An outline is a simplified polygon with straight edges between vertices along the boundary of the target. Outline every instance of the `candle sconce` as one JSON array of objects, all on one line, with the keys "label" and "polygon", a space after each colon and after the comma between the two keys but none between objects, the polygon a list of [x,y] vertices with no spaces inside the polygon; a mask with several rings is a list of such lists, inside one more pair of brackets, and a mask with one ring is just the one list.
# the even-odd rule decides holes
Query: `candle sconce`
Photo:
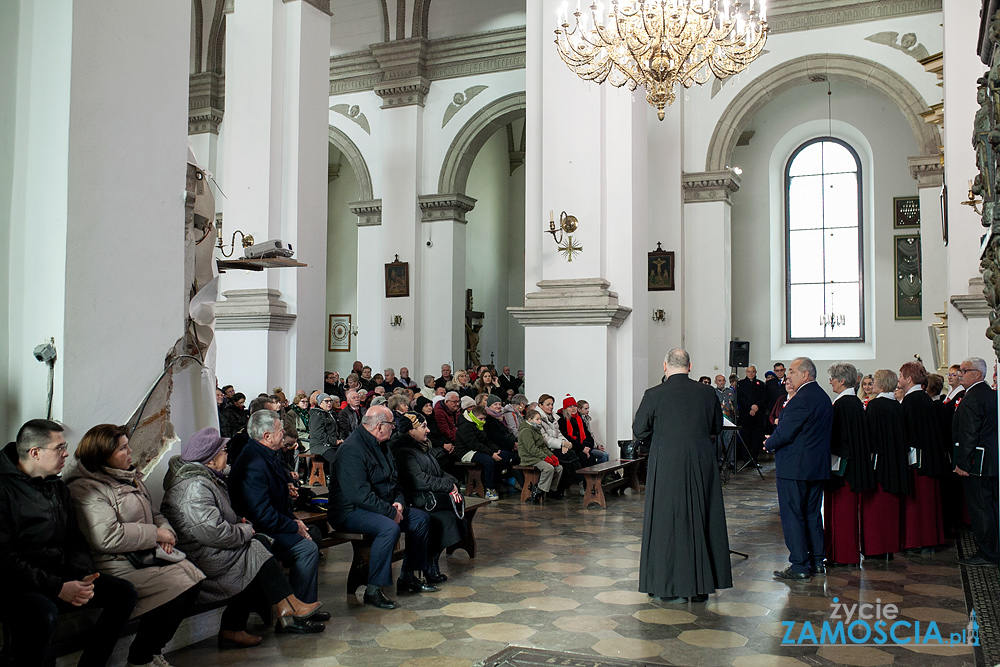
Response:
[{"label": "candle sconce", "polygon": [[665,311],[662,309],[654,309],[653,311],[652,320],[655,322],[665,322]]},{"label": "candle sconce", "polygon": [[543,231],[550,234],[557,245],[558,251],[566,257],[568,262],[572,262],[574,254],[582,252],[583,247],[575,242],[571,234],[577,230],[579,222],[575,216],[569,215],[564,211],[561,212],[558,227],[555,221],[553,211],[550,210],[550,216],[549,229]]},{"label": "candle sconce", "polygon": [[969,180],[968,200],[960,202],[960,204],[970,206],[978,215],[982,215],[983,211],[981,207],[984,201],[982,197],[977,198],[977,195],[981,195],[982,189],[978,182],[979,178],[978,175],[976,181]]},{"label": "candle sconce", "polygon": [[399,327],[403,325],[403,317],[400,315],[393,315],[390,321],[390,326],[395,327]]}]

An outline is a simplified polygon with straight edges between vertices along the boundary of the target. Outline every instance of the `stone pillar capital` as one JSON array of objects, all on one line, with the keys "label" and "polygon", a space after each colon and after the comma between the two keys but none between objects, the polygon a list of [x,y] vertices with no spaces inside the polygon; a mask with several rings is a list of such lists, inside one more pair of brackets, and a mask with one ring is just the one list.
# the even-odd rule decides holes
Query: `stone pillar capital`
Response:
[{"label": "stone pillar capital", "polygon": [[287,312],[287,304],[282,300],[280,290],[265,289],[243,289],[223,291],[222,295],[226,300],[217,303],[215,309],[215,329],[220,330],[253,330],[288,331],[297,317]]},{"label": "stone pillar capital", "polygon": [[440,220],[451,220],[466,223],[466,213],[474,208],[477,200],[459,193],[443,194],[421,195],[418,198],[422,222],[432,222]]},{"label": "stone pillar capital", "polygon": [[374,92],[383,99],[382,108],[390,108],[415,105],[423,106],[426,95],[429,91],[430,81],[426,78],[427,60],[427,40],[421,37],[404,40],[399,40],[372,45],[370,50],[381,72],[381,78],[374,86]]},{"label": "stone pillar capital", "polygon": [[212,72],[203,72],[189,75],[189,122],[188,135],[207,133],[218,134],[220,125],[223,119],[225,102],[225,78],[223,74]]},{"label": "stone pillar capital", "polygon": [[911,156],[907,158],[909,170],[911,175],[917,182],[918,189],[931,187],[940,188],[943,183],[944,174],[943,157],[940,153],[931,155],[917,156]]},{"label": "stone pillar capital", "polygon": [[697,172],[686,172],[682,174],[683,203],[693,203],[723,201],[731,204],[731,195],[739,189],[741,181],[740,176],[733,169],[725,169],[717,171]]},{"label": "stone pillar capital", "polygon": [[358,226],[377,226],[382,224],[382,199],[371,200],[350,202],[348,206],[352,213],[359,217]]},{"label": "stone pillar capital", "polygon": [[609,290],[610,282],[601,278],[564,279],[544,280],[538,282],[539,291],[525,294],[525,307],[507,307],[508,311],[524,326],[603,326],[619,327],[631,312],[631,308],[619,305],[618,294]]}]

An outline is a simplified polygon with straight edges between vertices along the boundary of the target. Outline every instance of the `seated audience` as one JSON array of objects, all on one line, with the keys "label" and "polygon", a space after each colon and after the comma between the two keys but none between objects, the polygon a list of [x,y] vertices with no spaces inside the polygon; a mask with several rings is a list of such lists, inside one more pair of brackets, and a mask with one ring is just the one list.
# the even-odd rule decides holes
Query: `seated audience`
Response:
[{"label": "seated audience", "polygon": [[502,418],[504,425],[515,437],[519,437],[520,427],[523,422],[526,409],[528,405],[528,399],[522,394],[516,394],[511,399],[503,408],[502,413]]},{"label": "seated audience", "polygon": [[409,371],[407,367],[401,367],[399,373],[399,379],[402,384],[409,389],[416,390],[418,389],[416,383],[410,376]]},{"label": "seated audience", "polygon": [[467,371],[463,370],[460,370],[455,376],[456,387],[454,391],[458,392],[460,397],[465,396],[474,397],[478,392],[471,382]]},{"label": "seated audience", "polygon": [[237,433],[240,429],[244,428],[249,417],[244,407],[246,399],[245,395],[241,393],[234,393],[228,404],[224,406],[220,413],[220,432],[225,433],[225,437],[231,437]]},{"label": "seated audience", "polygon": [[[161,652],[188,613],[198,594],[198,584],[205,576],[181,554],[173,554],[177,536],[169,523],[154,507],[140,472],[133,467],[125,427],[102,423],[87,431],[78,446],[66,477],[82,532],[90,546],[96,568],[101,573],[126,580],[135,587],[139,597],[132,616],[140,616],[139,631],[129,650],[128,665],[168,665]],[[131,560],[142,557],[152,558],[158,552],[162,560],[153,560],[150,566],[134,566]]]},{"label": "seated audience", "polygon": [[404,396],[394,394],[387,399],[386,405],[392,412],[394,419],[394,425],[398,432],[405,415],[409,412],[409,400]]},{"label": "seated audience", "polygon": [[436,394],[436,385],[434,376],[428,374],[423,376],[423,386],[419,393],[429,399],[433,399]]},{"label": "seated audience", "polygon": [[347,390],[347,386],[341,378],[339,372],[334,371],[330,372],[325,373],[324,386],[324,393],[343,399]]},{"label": "seated audience", "polygon": [[394,421],[390,410],[383,406],[374,406],[366,413],[359,428],[347,438],[338,450],[331,479],[328,510],[329,523],[337,530],[362,533],[373,537],[369,567],[369,577],[363,603],[384,609],[395,609],[397,604],[386,596],[381,587],[392,584],[391,567],[393,552],[401,532],[406,532],[405,551],[400,577],[397,581],[397,594],[404,592],[435,592],[437,588],[419,579],[416,573],[427,569],[429,516],[422,510],[406,506],[399,488],[397,470],[387,443],[394,428]]},{"label": "seated audience", "polygon": [[571,484],[579,484],[583,482],[582,476],[576,472],[579,468],[584,467],[573,448],[572,444],[562,436],[557,420],[553,413],[554,409],[554,397],[548,394],[541,394],[537,406],[541,416],[541,431],[546,444],[556,455],[564,469],[558,490],[562,492]]},{"label": "seated audience", "polygon": [[435,380],[434,388],[443,388],[447,383],[453,379],[451,365],[447,364],[442,364],[441,369],[442,375]]},{"label": "seated audience", "polygon": [[559,421],[559,429],[564,438],[569,441],[584,467],[598,463],[606,462],[608,458],[607,453],[596,449],[594,445],[593,436],[586,427],[582,417],[578,411],[578,406],[574,397],[567,394],[563,402],[563,407]]},{"label": "seated audience", "polygon": [[[608,456],[605,447],[597,441],[593,434],[592,425],[592,419],[589,413],[590,409],[589,401],[584,400],[577,401],[578,411],[584,423],[584,427],[590,439],[594,443],[592,446],[593,450],[603,453],[604,457],[604,461],[608,461]],[[601,462],[599,457],[597,462]]]},{"label": "seated audience", "polygon": [[297,434],[297,439],[303,450],[307,451],[310,445],[309,432],[309,415],[308,398],[306,394],[302,393],[298,393],[294,398],[290,408],[283,417],[283,426],[286,432],[292,432]]},{"label": "seated audience", "polygon": [[[238,457],[244,447],[249,440],[246,425],[238,430],[229,441],[228,447],[229,461],[234,462]],[[267,396],[259,396],[251,401],[249,411],[250,416],[261,410],[267,410],[278,411],[278,402]]]},{"label": "seated audience", "polygon": [[[461,399],[456,392],[450,392],[435,404],[433,402],[433,419],[435,427],[431,429],[433,434],[436,430],[438,441],[431,440],[435,445],[435,456],[444,469],[450,472],[454,467],[454,459],[455,449],[454,444],[457,439],[457,420],[459,416]],[[439,440],[440,450],[436,447]]]},{"label": "seated audience", "polygon": [[502,372],[496,377],[497,381],[504,392],[513,391],[513,394],[517,394],[521,384],[517,377],[511,375],[509,366],[502,366]]},{"label": "seated audience", "polygon": [[[319,550],[302,521],[296,519],[290,507],[288,485],[291,480],[280,459],[284,441],[284,431],[277,413],[267,410],[253,414],[248,428],[251,439],[231,468],[228,483],[233,509],[253,525],[255,530],[265,534],[273,540],[272,551],[279,560],[290,567],[289,582],[296,597],[307,604],[317,602]],[[312,620],[329,620],[329,613],[317,611]]]},{"label": "seated audience", "polygon": [[375,387],[374,379],[372,376],[372,371],[371,367],[367,365],[363,367],[361,375],[359,379],[362,388],[369,392],[373,391]]},{"label": "seated audience", "polygon": [[376,373],[372,378],[373,390],[381,388],[384,392],[392,388],[386,386],[384,376],[380,373]]},{"label": "seated audience", "polygon": [[506,397],[506,391],[501,388],[492,371],[487,368],[483,368],[479,374],[479,377],[474,384],[475,389],[477,394],[486,393],[493,394],[502,399]]},{"label": "seated audience", "polygon": [[361,396],[358,391],[348,390],[345,402],[337,416],[337,420],[339,432],[339,440],[344,441],[358,427],[364,414],[364,410],[361,407]]},{"label": "seated audience", "polygon": [[517,437],[511,434],[504,424],[503,419],[503,405],[500,398],[494,394],[486,394],[482,404],[487,414],[487,419],[484,428],[486,434],[494,444],[502,450],[511,454],[511,465],[518,465],[520,460],[516,452],[517,448]]},{"label": "seated audience", "polygon": [[361,389],[360,373],[352,373],[347,376],[344,395],[344,400],[346,400],[346,395],[347,391],[353,390],[357,391]]},{"label": "seated audience", "polygon": [[547,446],[541,431],[542,416],[538,410],[528,410],[521,425],[518,437],[518,451],[521,458],[522,465],[530,465],[540,470],[539,482],[530,487],[532,501],[536,504],[540,504],[542,495],[546,494],[551,498],[566,498],[563,494],[553,490],[553,486],[557,489],[564,470],[556,457]]},{"label": "seated audience", "polygon": [[496,489],[496,478],[511,461],[511,453],[502,450],[492,443],[484,431],[485,424],[489,418],[483,406],[474,405],[470,410],[460,415],[457,421],[457,437],[455,443],[455,454],[461,461],[479,463],[483,470],[483,480],[486,498],[490,500],[499,500],[499,495]]},{"label": "seated audience", "polygon": [[321,456],[328,461],[332,460],[332,452],[340,443],[337,417],[333,413],[333,399],[329,394],[322,393],[317,396],[318,406],[309,410],[309,438],[310,448],[309,453]]},{"label": "seated audience", "polygon": [[428,511],[430,518],[426,578],[429,583],[434,584],[446,581],[448,577],[440,571],[440,555],[444,549],[458,542],[464,537],[466,529],[465,522],[457,516],[453,499],[461,500],[456,478],[443,471],[432,453],[427,421],[423,414],[410,412],[405,415],[390,442],[390,446],[397,466],[400,487],[408,506]]},{"label": "seated audience", "polygon": [[[63,425],[53,421],[37,419],[26,422],[19,430],[15,441],[6,445],[0,454],[0,564],[7,579],[3,601],[0,605],[0,618],[8,630],[9,644],[3,647],[7,665],[25,667],[41,667],[45,662],[45,652],[55,633],[59,615],[78,608],[101,610],[77,664],[81,667],[103,667],[108,664],[116,644],[137,602],[137,592],[132,583],[109,574],[99,575],[79,527],[69,490],[59,476],[68,454]],[[162,629],[150,622],[141,622],[135,640],[141,647],[156,643]],[[146,657],[136,652],[132,657],[141,661]]]},{"label": "seated audience", "polygon": [[390,392],[398,388],[407,388],[407,385],[396,377],[394,369],[388,367],[383,370],[384,376],[383,384],[386,388],[386,390]]},{"label": "seated audience", "polygon": [[246,625],[251,611],[265,606],[272,607],[276,622],[275,632],[311,633],[323,632],[324,624],[306,620],[318,610],[322,603],[305,604],[296,598],[280,565],[271,553],[263,535],[256,536],[253,524],[241,520],[232,508],[225,475],[227,465],[226,440],[213,427],[199,430],[183,444],[181,455],[172,457],[163,481],[164,493],[161,510],[177,533],[177,546],[207,576],[200,587],[199,602],[212,603],[232,598],[222,615],[218,640],[220,648],[248,648],[262,644],[262,637],[246,633]]}]

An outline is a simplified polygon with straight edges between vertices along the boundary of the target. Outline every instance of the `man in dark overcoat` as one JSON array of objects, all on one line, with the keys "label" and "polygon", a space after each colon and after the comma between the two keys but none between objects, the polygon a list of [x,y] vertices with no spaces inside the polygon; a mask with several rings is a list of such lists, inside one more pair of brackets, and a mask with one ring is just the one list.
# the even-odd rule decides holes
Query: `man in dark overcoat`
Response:
[{"label": "man in dark overcoat", "polygon": [[826,392],[816,383],[816,366],[808,357],[798,357],[791,363],[786,374],[786,383],[795,394],[785,407],[774,431],[765,442],[765,449],[775,454],[775,472],[780,516],[785,542],[789,552],[790,567],[773,573],[776,578],[788,580],[809,580],[813,574],[825,574],[824,532],[822,514],[823,490],[831,472],[831,435],[833,416],[832,402]]},{"label": "man in dark overcoat", "polygon": [[736,384],[738,424],[740,428],[740,435],[748,450],[752,461],[756,465],[764,436],[767,414],[767,389],[765,384],[756,377],[757,373],[756,366],[751,364],[746,369],[746,376]]},{"label": "man in dark overcoat", "polygon": [[669,352],[664,361],[665,380],[645,392],[634,419],[633,430],[636,440],[651,438],[647,478],[640,567],[639,590],[668,602],[706,601],[709,593],[733,586],[726,521],[714,443],[711,436],[721,433],[723,418],[720,403],[713,388],[690,379],[691,359],[684,349],[676,348]]}]

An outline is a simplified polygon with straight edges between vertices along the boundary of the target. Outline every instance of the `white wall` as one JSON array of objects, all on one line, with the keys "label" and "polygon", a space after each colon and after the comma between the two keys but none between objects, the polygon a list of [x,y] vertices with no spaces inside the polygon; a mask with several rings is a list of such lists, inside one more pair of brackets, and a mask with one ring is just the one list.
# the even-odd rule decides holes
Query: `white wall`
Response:
[{"label": "white wall", "polygon": [[508,27],[525,25],[526,20],[525,9],[525,0],[436,0],[431,3],[428,21],[429,37],[433,39],[454,35],[468,34]]},{"label": "white wall", "polygon": [[[357,179],[351,166],[345,158],[342,162],[338,179],[329,184],[327,240],[326,295],[327,329],[330,314],[352,314],[352,327],[357,325],[357,294],[358,266],[357,242],[358,236],[357,217],[347,207],[348,202],[359,200],[360,194]],[[339,371],[344,378],[350,370],[353,361],[358,358],[357,337],[351,336],[351,352],[329,352],[328,341],[324,341],[325,357],[325,370]],[[372,262],[368,272],[368,280],[379,280],[381,267],[376,262]]]},{"label": "white wall", "polygon": [[[14,176],[14,164],[16,96],[8,94],[0,97],[0,248],[9,248],[11,222],[12,187]],[[0,3],[0,62],[9,63],[8,67],[0,68],[0,89],[7,91],[17,91],[18,40],[20,5],[18,1]],[[16,433],[16,424],[8,426],[8,411],[15,407],[9,387],[4,382],[0,387],[3,392],[0,402],[0,442],[5,443],[12,439]],[[8,270],[1,270],[0,276],[0,298],[0,322],[9,323],[10,276]],[[2,324],[0,328],[0,378],[9,378],[9,324]]]},{"label": "white wall", "polygon": [[383,18],[378,0],[335,0],[331,4],[333,16],[330,27],[331,56],[349,53],[366,49],[371,44],[383,42]]},{"label": "white wall", "polygon": [[[732,227],[733,253],[733,336],[751,341],[751,359],[764,371],[776,360],[786,362],[800,354],[813,357],[821,368],[828,362],[849,360],[867,373],[879,368],[897,368],[918,353],[930,364],[930,342],[926,331],[937,305],[924,302],[922,321],[895,321],[894,316],[893,238],[904,233],[892,229],[892,197],[916,195],[916,183],[908,173],[907,156],[917,154],[917,142],[894,102],[879,93],[843,82],[833,82],[834,134],[850,143],[861,156],[864,197],[866,308],[866,344],[785,345],[784,340],[784,232],[783,171],[788,155],[809,138],[828,134],[826,82],[789,89],[760,110],[748,128],[756,131],[749,146],[736,148],[733,162],[743,168],[742,187],[733,197]],[[940,267],[925,267],[923,282],[941,280]]]}]

